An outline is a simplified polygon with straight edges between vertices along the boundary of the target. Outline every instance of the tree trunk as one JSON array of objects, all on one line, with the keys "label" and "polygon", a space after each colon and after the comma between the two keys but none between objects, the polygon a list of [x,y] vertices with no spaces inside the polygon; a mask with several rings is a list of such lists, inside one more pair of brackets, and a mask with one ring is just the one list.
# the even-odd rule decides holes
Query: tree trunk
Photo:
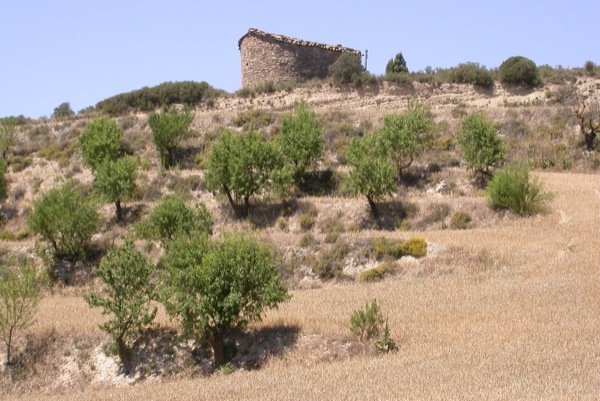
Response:
[{"label": "tree trunk", "polygon": [[8,334],[8,338],[6,343],[7,347],[7,354],[6,365],[8,366],[12,364],[11,358],[12,342],[12,336],[13,330],[12,326],[9,330]]},{"label": "tree trunk", "polygon": [[240,217],[240,214],[238,206],[234,200],[232,196],[231,192],[227,186],[223,186],[223,189],[226,195],[232,209],[234,213],[237,217]]},{"label": "tree trunk", "polygon": [[116,210],[116,215],[117,221],[121,222],[123,219],[122,209],[120,200],[118,200],[115,202]]},{"label": "tree trunk", "polygon": [[212,337],[209,341],[210,346],[213,350],[215,366],[219,367],[223,365],[225,361],[224,359],[223,342],[223,335],[219,334]]},{"label": "tree trunk", "polygon": [[410,159],[407,164],[401,166],[399,162],[397,166],[398,172],[397,178],[399,179],[402,179],[402,174],[404,169],[408,168],[413,162],[413,157],[411,154]]},{"label": "tree trunk", "polygon": [[247,218],[249,214],[250,203],[249,202],[249,198],[250,197],[246,196],[242,199],[244,199],[244,203],[243,216],[245,218]]},{"label": "tree trunk", "polygon": [[124,368],[125,374],[130,375],[128,374],[133,373],[132,370],[133,369],[131,359],[131,355],[125,344],[123,337],[118,337],[116,340],[118,351],[119,357],[122,363]]},{"label": "tree trunk", "polygon": [[375,203],[371,197],[367,195],[367,199],[372,212],[372,214],[377,224],[379,224],[379,216],[377,208]]}]

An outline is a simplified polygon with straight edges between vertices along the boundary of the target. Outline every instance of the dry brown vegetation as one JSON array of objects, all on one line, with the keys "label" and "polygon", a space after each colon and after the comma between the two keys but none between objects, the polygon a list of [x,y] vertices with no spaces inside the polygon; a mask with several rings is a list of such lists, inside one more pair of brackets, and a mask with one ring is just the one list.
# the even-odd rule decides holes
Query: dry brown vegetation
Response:
[{"label": "dry brown vegetation", "polygon": [[[555,87],[518,93],[497,89],[491,94],[480,94],[469,86],[447,85],[438,88],[417,84],[414,88],[388,87],[375,91],[309,87],[247,99],[232,96],[218,99],[213,109],[196,111],[194,126],[199,135],[186,145],[200,150],[221,126],[232,126],[237,115],[255,109],[267,110],[276,116],[289,109],[295,100],[305,99],[332,131],[325,164],[343,173],[345,168],[336,159],[336,138],[343,134],[358,135],[360,130],[379,126],[384,115],[404,109],[407,98],[415,96],[431,105],[438,129],[436,143],[412,169],[412,180],[382,207],[389,230],[374,230],[366,201],[335,193],[324,196],[302,196],[293,203],[291,214],[278,224],[284,205],[259,204],[248,221],[236,221],[225,204],[191,181],[179,181],[202,173],[197,169],[168,172],[165,177],[157,176],[157,158],[147,140],[146,114],[121,118],[128,142],[147,166],[140,184],[147,197],[127,205],[127,219],[133,222],[148,211],[156,199],[180,186],[209,207],[217,222],[215,235],[237,227],[251,229],[282,253],[283,274],[292,289],[292,300],[267,314],[266,319],[235,339],[239,353],[229,366],[215,372],[187,345],[173,342],[175,326],[162,314],[153,337],[141,341],[137,377],[122,377],[106,345],[107,337],[96,327],[103,317],[87,306],[81,297],[94,283],[55,289],[42,300],[35,325],[17,339],[25,361],[23,370],[0,373],[0,398],[30,400],[241,399],[597,399],[600,386],[600,286],[599,282],[600,182],[594,172],[600,165],[598,153],[583,152],[577,128],[562,117],[566,109],[544,94]],[[460,157],[451,143],[463,115],[481,109],[497,122],[510,146],[509,159],[539,159],[537,173],[548,190],[556,194],[549,213],[526,218],[490,211],[481,192],[458,165]],[[338,222],[338,242],[347,242],[352,249],[342,264],[348,278],[381,263],[366,256],[364,250],[374,237],[404,240],[416,235],[428,241],[428,255],[421,259],[401,258],[395,271],[379,283],[362,283],[348,279],[325,281],[315,278],[309,267],[321,250],[331,247],[324,238]],[[24,220],[35,195],[68,174],[89,185],[91,177],[74,154],[57,153],[52,161],[24,150],[22,155],[31,155],[33,163],[21,171],[8,174],[11,185],[4,212],[12,210],[3,229],[16,232],[25,228]],[[380,357],[352,336],[347,326],[351,312],[377,297],[400,352]],[[97,239],[107,245],[128,229],[109,221]],[[3,242],[2,247],[17,253],[34,254],[34,239]],[[472,218],[467,230],[451,230],[450,217],[456,211],[467,211]],[[300,217],[313,207],[317,211],[315,225],[307,230],[301,228]],[[30,144],[39,137],[21,131],[20,148],[42,149],[48,146]],[[72,128],[81,128],[81,121],[75,120],[61,128],[48,124],[56,139]],[[589,78],[577,86],[582,93],[597,89],[598,81]],[[305,247],[298,245],[307,231],[315,238]],[[102,212],[109,220],[113,210],[107,205]],[[149,251],[156,258],[161,253],[155,247]]]}]

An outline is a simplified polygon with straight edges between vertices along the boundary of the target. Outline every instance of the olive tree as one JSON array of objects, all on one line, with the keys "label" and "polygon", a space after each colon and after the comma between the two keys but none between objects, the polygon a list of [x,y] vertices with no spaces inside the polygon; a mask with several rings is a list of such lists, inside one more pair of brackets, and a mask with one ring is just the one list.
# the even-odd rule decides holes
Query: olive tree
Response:
[{"label": "olive tree", "polygon": [[378,138],[372,134],[359,139],[353,139],[350,143],[346,156],[348,163],[352,168],[347,178],[347,184],[353,195],[357,196],[361,195],[366,197],[372,212],[374,218],[378,221],[379,216],[376,203],[384,197],[394,192],[395,188],[395,169],[390,159],[380,152],[377,144]]},{"label": "olive tree", "polygon": [[387,115],[384,119],[384,124],[378,133],[378,145],[382,153],[386,155],[392,160],[396,167],[398,176],[401,176],[403,170],[411,165],[415,158],[423,152],[427,137],[430,133],[433,126],[433,121],[429,107],[416,103],[409,103],[407,112],[399,115]]},{"label": "olive tree", "polygon": [[151,305],[151,301],[156,297],[155,289],[156,285],[151,279],[154,268],[153,264],[148,261],[145,256],[135,249],[133,241],[127,239],[122,246],[109,251],[96,270],[96,274],[101,278],[105,285],[101,292],[92,292],[84,296],[85,301],[92,307],[102,307],[102,314],[110,316],[109,320],[98,326],[104,331],[111,336],[114,341],[121,361],[127,374],[132,373],[133,369],[131,358],[131,345],[135,340],[135,336],[149,326],[156,316],[157,308]]},{"label": "olive tree", "polygon": [[297,185],[302,180],[306,170],[314,166],[320,158],[323,152],[324,143],[321,128],[315,112],[309,109],[305,102],[300,102],[295,105],[294,112],[283,115],[281,126],[276,141],[285,162],[292,166],[292,173]]},{"label": "olive tree", "polygon": [[40,296],[39,285],[34,269],[26,265],[21,265],[17,271],[9,268],[0,268],[0,335],[6,346],[6,365],[12,364],[12,347],[15,334],[18,330],[22,330],[30,326],[33,322]]},{"label": "olive tree", "polygon": [[263,140],[259,132],[253,131],[239,134],[235,134],[229,131],[224,131],[218,142],[214,144],[209,154],[205,175],[206,182],[209,189],[225,194],[233,210],[238,216],[247,217],[249,212],[250,204],[250,198],[260,194],[271,188],[277,193],[283,193],[289,185],[289,170],[284,170],[280,154],[272,144]]},{"label": "olive tree", "polygon": [[123,218],[121,202],[132,198],[137,188],[135,181],[137,177],[137,162],[135,158],[131,157],[124,157],[114,160],[106,160],[99,166],[94,184],[95,188],[106,201],[115,203],[117,220],[122,222]]},{"label": "olive tree", "polygon": [[457,141],[460,148],[464,156],[468,169],[486,176],[491,176],[491,168],[495,166],[503,159],[505,151],[505,147],[501,139],[497,134],[497,130],[492,121],[487,118],[483,113],[479,112],[467,117],[462,123],[459,130]]},{"label": "olive tree", "polygon": [[390,59],[386,65],[386,74],[391,74],[408,73],[409,71],[407,67],[406,61],[402,53],[400,52],[392,59]]},{"label": "olive tree", "polygon": [[99,214],[93,202],[82,194],[70,180],[58,188],[50,190],[33,201],[33,210],[27,221],[30,231],[41,236],[49,245],[53,256],[57,258],[74,261],[86,256],[86,252],[90,249],[92,235],[99,229],[101,222]]},{"label": "olive tree", "polygon": [[261,319],[265,311],[289,299],[288,291],[280,282],[277,270],[277,263],[273,253],[267,246],[259,244],[256,240],[246,235],[235,234],[208,245],[200,241],[176,240],[167,250],[163,263],[167,271],[163,296],[166,309],[170,316],[179,320],[185,334],[199,341],[207,341],[213,350],[215,363],[218,367],[226,361],[223,350],[224,337],[234,329],[243,329],[250,323]]},{"label": "olive tree", "polygon": [[79,142],[84,165],[95,172],[106,159],[111,160],[115,160],[123,155],[123,131],[119,128],[114,120],[106,118],[97,118],[89,123],[80,137]]},{"label": "olive tree", "polygon": [[164,169],[168,169],[176,164],[177,160],[177,153],[182,140],[190,135],[190,126],[193,120],[194,116],[188,109],[180,110],[174,107],[164,113],[152,113],[149,117],[148,122],[152,131],[152,138],[160,158],[161,165]]}]

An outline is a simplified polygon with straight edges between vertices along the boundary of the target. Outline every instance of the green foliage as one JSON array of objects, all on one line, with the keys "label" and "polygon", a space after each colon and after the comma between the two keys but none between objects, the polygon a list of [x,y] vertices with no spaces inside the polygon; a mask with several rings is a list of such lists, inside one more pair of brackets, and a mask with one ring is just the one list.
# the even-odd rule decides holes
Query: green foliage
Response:
[{"label": "green foliage", "polygon": [[90,249],[92,235],[100,228],[101,220],[95,205],[88,199],[69,181],[57,189],[53,189],[43,194],[33,202],[33,211],[29,216],[27,222],[28,227],[31,232],[38,235],[49,244],[52,254],[56,258],[74,261],[85,257]]},{"label": "green foliage", "polygon": [[463,230],[468,228],[468,224],[472,221],[470,214],[464,211],[458,211],[451,216],[450,224],[450,228],[453,229]]},{"label": "green foliage", "polygon": [[361,63],[360,55],[348,53],[344,53],[339,56],[335,62],[330,65],[328,71],[330,76],[335,84],[346,84],[351,83],[359,79],[365,72],[365,70]]},{"label": "green foliage", "polygon": [[132,157],[125,157],[114,160],[106,160],[99,166],[94,184],[96,190],[109,202],[115,203],[116,209],[116,217],[119,222],[123,219],[121,204],[122,201],[126,201],[132,198],[137,189],[135,181],[137,177],[137,160]]},{"label": "green foliage", "polygon": [[8,150],[12,147],[16,139],[15,130],[15,125],[13,122],[9,121],[0,120],[0,157],[6,158]]},{"label": "green foliage", "polygon": [[186,243],[174,242],[173,247],[169,247],[164,262],[167,272],[164,296],[166,309],[170,316],[178,318],[185,334],[195,339],[208,341],[214,351],[215,365],[220,366],[225,360],[223,345],[224,336],[233,329],[244,329],[248,323],[260,320],[265,311],[289,299],[288,291],[281,285],[277,272],[277,262],[271,250],[250,237],[242,235],[231,235],[209,246],[207,251],[204,245],[192,245],[193,241]]},{"label": "green foliage", "polygon": [[492,74],[484,67],[479,65],[478,63],[465,63],[457,65],[459,66],[452,70],[451,77],[452,82],[464,84],[472,84],[487,88],[493,87],[494,82]]},{"label": "green foliage", "polygon": [[213,145],[208,158],[205,176],[207,187],[211,190],[217,191],[226,195],[232,208],[239,216],[244,217],[248,215],[250,204],[250,198],[263,193],[270,189],[276,194],[283,194],[291,183],[291,172],[282,168],[282,163],[280,154],[272,144],[263,140],[260,134],[255,131],[239,134],[235,134],[226,130],[221,136],[219,141]]},{"label": "green foliage", "polygon": [[362,272],[359,277],[359,282],[376,282],[382,280],[386,273],[394,269],[395,268],[395,264],[387,262],[376,267]]},{"label": "green foliage", "polygon": [[342,276],[343,270],[343,261],[350,251],[350,246],[344,242],[336,242],[330,249],[322,250],[312,266],[312,272],[322,279],[330,279]]},{"label": "green foliage", "polygon": [[406,64],[406,61],[402,53],[400,51],[394,58],[389,60],[386,66],[386,75],[393,74],[408,73],[409,71]]},{"label": "green foliage", "polygon": [[541,84],[541,82],[536,64],[530,59],[520,56],[516,56],[506,59],[500,66],[498,71],[500,83],[511,85],[523,85],[527,87],[535,87]]},{"label": "green foliage", "polygon": [[138,225],[137,230],[140,236],[147,239],[159,239],[165,247],[178,236],[185,236],[189,238],[197,238],[206,237],[212,233],[213,221],[212,216],[204,204],[198,203],[194,208],[187,206],[185,199],[182,195],[176,194],[163,197],[159,203],[147,218]]},{"label": "green foliage", "polygon": [[381,333],[382,327],[385,321],[381,310],[376,299],[373,299],[369,305],[368,301],[363,309],[358,309],[353,312],[350,319],[350,331],[357,336],[360,341],[364,341],[369,340],[377,336]]},{"label": "green foliage", "polygon": [[552,193],[542,193],[542,186],[537,177],[531,180],[529,176],[529,167],[524,163],[518,163],[506,167],[496,174],[488,184],[486,191],[491,207],[495,209],[507,209],[521,216],[532,215],[545,210],[548,202],[553,198]]},{"label": "green foliage", "polygon": [[376,346],[377,350],[380,354],[383,353],[393,353],[398,351],[398,346],[395,341],[391,337],[390,333],[387,318],[383,327],[383,331],[380,337],[376,342]]},{"label": "green foliage", "polygon": [[316,222],[316,217],[318,216],[318,212],[317,208],[313,205],[311,205],[311,207],[304,213],[300,216],[299,221],[301,229],[306,231],[311,230],[314,226]]},{"label": "green foliage", "polygon": [[149,116],[148,123],[152,130],[152,138],[160,159],[162,168],[168,169],[176,164],[178,147],[182,140],[190,135],[190,125],[195,115],[187,109],[180,111],[174,107],[162,114],[157,113],[153,113]]},{"label": "green foliage", "polygon": [[427,252],[427,243],[424,239],[416,237],[412,237],[406,241],[402,243],[402,246],[404,255],[411,256],[417,258],[425,256]]},{"label": "green foliage", "polygon": [[159,108],[168,107],[177,104],[181,104],[192,107],[202,103],[209,104],[225,92],[211,87],[207,82],[199,82],[185,81],[183,82],[166,82],[154,87],[147,87],[127,93],[117,95],[99,102],[95,107],[100,111],[114,116],[123,114],[133,111],[152,111]]},{"label": "green foliage", "polygon": [[11,354],[14,337],[17,331],[25,329],[33,323],[38,303],[40,298],[39,285],[34,269],[30,266],[21,264],[17,272],[9,267],[0,268],[0,335],[6,346],[6,354],[7,352],[6,364],[9,365],[13,362]]},{"label": "green foliage", "polygon": [[389,250],[391,245],[392,245],[388,239],[384,237],[379,237],[371,240],[371,249],[372,255],[376,260],[380,260],[382,258],[387,254]]},{"label": "green foliage", "polygon": [[8,184],[5,177],[6,170],[7,166],[7,162],[4,158],[0,156],[0,202],[2,201],[6,198],[8,189]]},{"label": "green foliage", "polygon": [[74,111],[72,110],[69,102],[64,102],[55,108],[53,114],[52,113],[52,118],[57,119],[64,119],[72,117],[75,115]]},{"label": "green foliage", "polygon": [[112,337],[119,352],[119,356],[127,374],[131,373],[132,367],[130,355],[131,345],[135,340],[135,336],[149,326],[156,316],[157,308],[151,305],[151,301],[156,298],[155,285],[152,280],[153,265],[147,260],[145,256],[135,249],[133,241],[127,239],[123,246],[110,250],[100,263],[95,272],[105,284],[101,293],[93,292],[83,297],[90,307],[101,307],[103,315],[109,315],[110,319],[100,325],[100,328]]},{"label": "green foliage", "polygon": [[296,184],[300,184],[303,179],[307,169],[314,167],[320,158],[323,152],[324,143],[321,128],[316,113],[308,108],[305,102],[300,102],[295,104],[294,113],[289,113],[284,115],[276,142],[283,156],[284,162],[292,166],[292,173],[295,179]]},{"label": "green foliage", "polygon": [[373,135],[368,135],[360,139],[353,139],[350,143],[346,156],[349,165],[353,168],[347,177],[346,183],[354,196],[362,195],[366,197],[369,203],[374,218],[378,220],[378,213],[375,202],[380,200],[387,195],[392,194],[395,189],[395,184],[394,180],[395,174],[394,167],[389,159],[379,151],[377,138]]},{"label": "green foliage", "polygon": [[505,148],[502,141],[498,136],[495,128],[493,122],[486,118],[483,113],[479,112],[467,117],[461,124],[457,140],[459,146],[464,156],[468,169],[474,171],[491,176],[490,168],[498,164],[504,158]]},{"label": "green foliage", "polygon": [[589,76],[595,76],[596,74],[597,65],[593,62],[593,61],[589,60],[585,62],[584,67],[584,68],[586,72]]},{"label": "green foliage", "polygon": [[409,103],[407,113],[400,115],[385,115],[383,127],[379,130],[377,139],[380,152],[390,158],[394,163],[397,168],[397,173],[401,176],[402,170],[410,166],[415,158],[423,152],[425,143],[433,128],[433,119],[429,107],[418,103]]},{"label": "green foliage", "polygon": [[96,118],[89,123],[79,139],[79,143],[83,160],[83,164],[95,172],[105,159],[114,160],[122,156],[123,150],[123,132],[114,120],[103,118]]},{"label": "green foliage", "polygon": [[243,128],[244,130],[257,129],[271,125],[275,120],[275,116],[271,113],[264,110],[259,109],[255,109],[250,111],[244,112],[237,115],[232,121],[232,123],[234,126]]}]

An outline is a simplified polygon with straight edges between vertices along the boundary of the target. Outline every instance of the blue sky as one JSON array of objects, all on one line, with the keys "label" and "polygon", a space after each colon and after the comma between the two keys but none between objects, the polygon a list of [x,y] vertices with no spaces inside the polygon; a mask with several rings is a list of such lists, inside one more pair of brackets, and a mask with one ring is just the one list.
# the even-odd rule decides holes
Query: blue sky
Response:
[{"label": "blue sky", "polygon": [[240,58],[237,41],[251,27],[278,34],[330,44],[339,44],[369,53],[368,68],[372,74],[383,74],[387,61],[401,50],[411,71],[423,70],[426,66],[447,68],[466,62],[477,62],[489,68],[497,67],[508,57],[520,55],[530,58],[539,65],[582,67],[588,59],[600,65],[600,33],[597,22],[600,11],[600,0],[545,1],[531,0],[475,1],[465,0],[443,1],[418,0],[369,2],[313,0],[295,1],[217,1],[37,0],[0,0],[0,51],[0,117],[21,114],[34,118],[51,115],[55,107],[67,101],[76,112],[110,96],[167,81],[205,81],[217,88],[232,92],[241,87]]}]

